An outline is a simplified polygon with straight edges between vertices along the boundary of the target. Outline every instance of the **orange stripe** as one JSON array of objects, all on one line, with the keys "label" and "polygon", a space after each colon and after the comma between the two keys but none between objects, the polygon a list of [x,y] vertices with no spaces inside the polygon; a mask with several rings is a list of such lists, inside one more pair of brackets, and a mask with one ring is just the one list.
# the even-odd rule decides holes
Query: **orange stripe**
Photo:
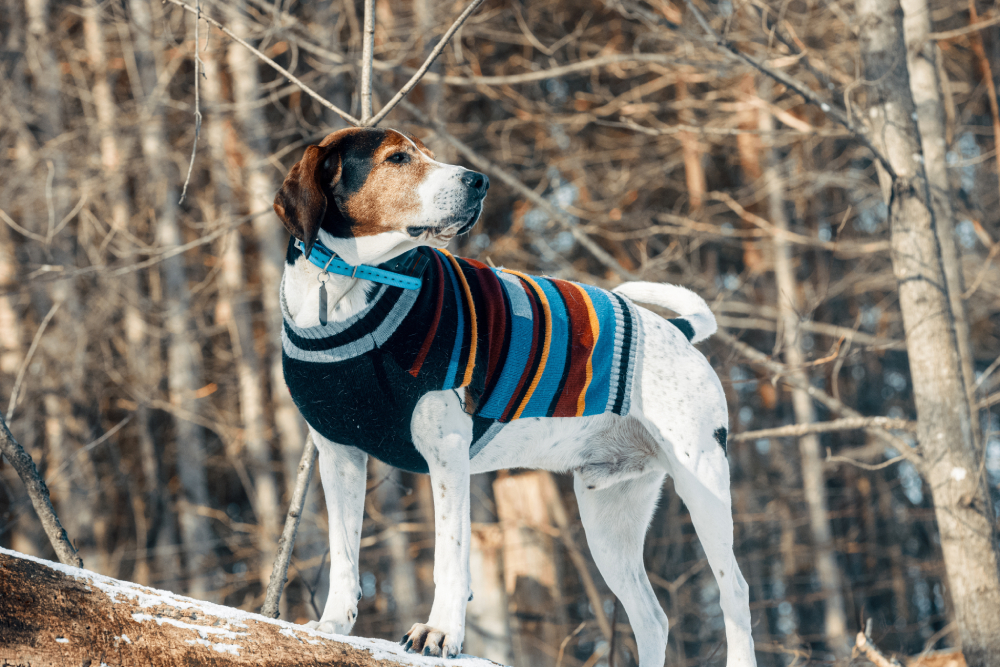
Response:
[{"label": "orange stripe", "polygon": [[543,306],[546,320],[546,326],[541,359],[535,375],[520,405],[514,414],[512,419],[518,419],[522,412],[527,406],[543,374],[547,361],[550,349],[552,334],[552,318],[550,306],[544,291],[540,287],[530,276],[513,270],[504,269],[504,271],[520,278],[533,286]]},{"label": "orange stripe", "polygon": [[593,377],[593,351],[596,347],[600,329],[600,324],[588,292],[577,285],[569,283],[575,287],[581,294],[586,305],[594,342],[592,347],[588,354],[586,369],[586,378],[582,388],[578,397],[577,410],[576,416],[582,416],[585,409],[585,402],[586,394]]},{"label": "orange stripe", "polygon": [[463,287],[470,317],[471,325],[471,342],[469,355],[463,381],[460,387],[471,385],[476,359],[478,337],[475,305],[473,301],[470,288],[465,278],[462,270],[456,259],[446,250],[440,249],[443,254],[449,258]]}]

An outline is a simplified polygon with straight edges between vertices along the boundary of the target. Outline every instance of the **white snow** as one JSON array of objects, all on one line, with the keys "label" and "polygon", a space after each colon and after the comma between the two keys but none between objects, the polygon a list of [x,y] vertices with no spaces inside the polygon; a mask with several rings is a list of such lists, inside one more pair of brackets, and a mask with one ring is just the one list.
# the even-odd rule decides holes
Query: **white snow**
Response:
[{"label": "white snow", "polygon": [[69,639],[61,637],[58,637],[54,640],[58,643],[69,643]]},{"label": "white snow", "polygon": [[[249,631],[248,621],[278,626],[280,634],[314,645],[321,645],[329,641],[336,641],[370,653],[374,659],[385,659],[416,667],[429,667],[433,665],[445,665],[449,667],[490,667],[496,664],[484,659],[463,655],[452,660],[405,653],[397,643],[385,640],[342,636],[318,632],[305,626],[266,617],[249,612],[113,579],[90,571],[45,560],[0,547],[0,554],[31,561],[74,578],[107,594],[112,603],[133,602],[141,609],[164,606],[196,613],[198,617],[209,616],[225,621],[226,625],[222,627],[195,624],[167,617],[138,612],[132,612],[133,619],[140,623],[153,621],[197,633],[198,638],[186,641],[212,647],[216,651],[239,655],[240,644],[214,643],[209,638],[236,640],[252,637],[251,632],[234,632],[233,627]],[[121,640],[131,643],[127,636],[122,635]]]}]

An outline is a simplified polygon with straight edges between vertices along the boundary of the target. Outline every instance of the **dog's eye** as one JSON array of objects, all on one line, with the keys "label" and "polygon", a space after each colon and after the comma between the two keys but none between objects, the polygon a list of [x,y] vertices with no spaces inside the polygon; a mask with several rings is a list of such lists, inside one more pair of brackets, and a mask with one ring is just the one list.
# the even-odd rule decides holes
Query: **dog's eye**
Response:
[{"label": "dog's eye", "polygon": [[404,152],[398,152],[389,156],[385,161],[396,164],[404,164],[410,162],[410,157],[408,153]]}]

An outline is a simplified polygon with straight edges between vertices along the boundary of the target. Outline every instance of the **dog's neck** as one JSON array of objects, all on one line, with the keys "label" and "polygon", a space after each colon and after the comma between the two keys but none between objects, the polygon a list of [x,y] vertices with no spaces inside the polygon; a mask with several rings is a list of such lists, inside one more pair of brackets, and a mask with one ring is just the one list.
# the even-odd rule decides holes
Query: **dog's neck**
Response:
[{"label": "dog's neck", "polygon": [[[286,305],[295,325],[303,329],[320,325],[319,309],[320,303],[320,275],[323,271],[301,254],[292,265],[286,264],[282,287]],[[400,233],[385,233],[375,236],[358,239],[333,237],[324,230],[319,230],[319,241],[348,264],[376,266],[389,261],[421,245]],[[340,322],[348,319],[364,309],[375,290],[376,284],[371,281],[328,273],[325,278],[327,313],[326,322]]]}]

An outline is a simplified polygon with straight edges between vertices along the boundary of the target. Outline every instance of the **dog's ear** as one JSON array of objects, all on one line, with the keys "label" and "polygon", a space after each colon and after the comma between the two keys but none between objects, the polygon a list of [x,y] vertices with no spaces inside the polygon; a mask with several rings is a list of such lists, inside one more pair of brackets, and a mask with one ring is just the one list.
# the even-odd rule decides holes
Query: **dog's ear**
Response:
[{"label": "dog's ear", "polygon": [[336,141],[324,146],[311,145],[307,148],[302,158],[290,170],[275,198],[273,208],[289,232],[303,244],[305,257],[309,257],[328,206],[327,197],[324,187],[331,188],[339,181],[342,173],[342,162]]}]

